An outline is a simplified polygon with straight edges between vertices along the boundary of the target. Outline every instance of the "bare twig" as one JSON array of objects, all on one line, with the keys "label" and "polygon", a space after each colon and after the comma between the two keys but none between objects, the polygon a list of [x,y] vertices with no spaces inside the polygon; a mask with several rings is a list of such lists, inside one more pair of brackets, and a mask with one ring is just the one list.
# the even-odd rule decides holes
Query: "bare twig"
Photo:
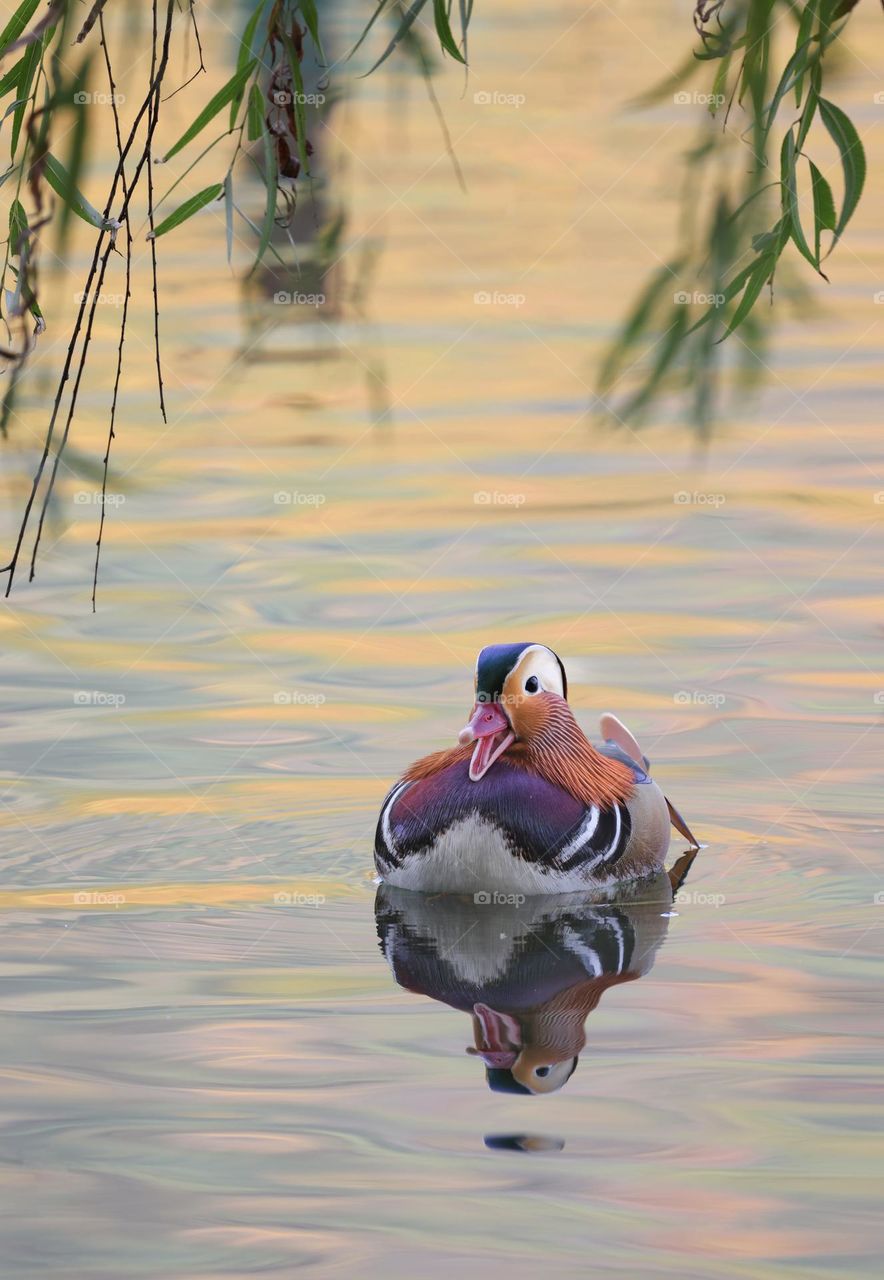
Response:
[{"label": "bare twig", "polygon": [[[98,271],[101,252],[107,229],[102,227],[97,238],[82,298],[56,392],[42,452],[25,507],[11,560],[0,572],[8,572],[7,597],[11,590],[35,498],[48,460],[65,386],[69,378],[76,347],[82,327],[88,298]],[[175,0],[168,0],[165,32],[161,60],[145,100],[136,115],[113,177],[103,216],[108,220],[127,156],[134,142],[139,127],[161,85],[167,65]],[[66,443],[72,415],[69,414],[64,437],[59,449],[42,509],[39,527],[31,562],[31,577],[33,577],[35,560],[46,509],[52,492],[60,458]],[[146,149],[140,158],[119,218],[120,224],[127,217],[130,198],[136,186],[147,155]],[[113,244],[110,240],[103,257],[99,285],[94,294],[90,316],[90,325],[95,312],[100,285]],[[80,359],[81,374],[88,340],[86,336]]]},{"label": "bare twig", "polygon": [[[159,120],[160,94],[158,89],[149,117],[147,148],[148,153],[147,178],[149,237],[151,256],[155,358],[160,408],[163,422],[167,423],[162,372],[159,325],[159,309],[156,242],[154,235],[154,211],[153,166],[151,151],[153,136]],[[157,0],[153,0],[152,9],[152,50],[151,79],[156,62],[157,34]]]},{"label": "bare twig", "polygon": [[[125,289],[110,414],[107,442],[104,456],[100,510],[93,578],[92,597],[92,611],[96,611],[97,582],[105,519],[109,462],[112,443],[115,437],[115,422],[123,360],[123,350],[125,339],[130,295],[132,244],[131,220],[127,218],[125,223],[126,247]],[[114,77],[104,29],[103,16],[99,13],[101,39],[109,85],[118,155],[122,158],[123,148]],[[124,171],[122,177],[124,194],[128,194]]]}]

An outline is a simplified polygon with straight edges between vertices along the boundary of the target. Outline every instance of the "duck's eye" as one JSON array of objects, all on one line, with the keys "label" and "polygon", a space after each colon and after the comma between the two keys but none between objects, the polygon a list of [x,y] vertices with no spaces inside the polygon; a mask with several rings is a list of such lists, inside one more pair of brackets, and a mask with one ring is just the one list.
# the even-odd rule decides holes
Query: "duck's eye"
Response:
[{"label": "duck's eye", "polygon": [[539,681],[536,675],[532,675],[526,680],[525,687],[525,691],[530,694],[537,693],[540,687]]},{"label": "duck's eye", "polygon": [[551,1068],[548,1066],[543,1066],[535,1069],[535,1075],[540,1078],[544,1078],[548,1076]]}]

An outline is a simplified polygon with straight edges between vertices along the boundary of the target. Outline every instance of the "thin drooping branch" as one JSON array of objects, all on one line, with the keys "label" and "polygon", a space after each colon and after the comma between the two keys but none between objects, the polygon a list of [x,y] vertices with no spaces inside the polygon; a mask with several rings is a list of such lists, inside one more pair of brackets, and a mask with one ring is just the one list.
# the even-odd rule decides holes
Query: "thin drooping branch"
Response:
[{"label": "thin drooping branch", "polygon": [[[111,254],[115,249],[115,231],[111,232],[102,256],[99,274],[93,293],[91,306],[63,435],[57,451],[43,500],[31,557],[29,580],[33,580],[36,569],[36,560],[42,536],[43,527],[53,493],[62,456],[66,447],[76,407],[80,385],[85,366],[91,334],[105,275]],[[149,99],[153,99],[154,105],[148,107],[148,121],[145,145],[137,164],[131,185],[126,191],[117,227],[128,220],[128,207],[144,166],[148,163],[153,136],[157,121],[156,102],[159,96],[167,62],[174,0],[170,0],[165,36],[163,60],[155,77],[151,76]],[[121,176],[125,156],[117,165]]]},{"label": "thin drooping branch", "polygon": [[[154,215],[153,164],[151,152],[153,135],[158,124],[161,96],[158,90],[148,118],[147,159],[147,182],[149,237],[151,257],[155,358],[160,409],[164,424],[168,421],[166,412],[162,371],[159,324],[159,308],[156,241],[153,233],[155,228]],[[153,77],[157,54],[157,0],[152,1],[152,47],[151,80]]]},{"label": "thin drooping branch", "polygon": [[[132,234],[131,221],[127,218],[125,223],[126,247],[125,288],[120,328],[116,367],[112,396],[107,442],[103,460],[103,470],[98,533],[97,537],[92,590],[92,611],[96,612],[97,581],[105,519],[110,452],[115,435],[116,414],[123,361],[123,349],[125,340],[131,287]],[[99,14],[101,41],[107,74],[112,108],[118,157],[122,156],[123,148],[115,83],[109,51],[107,46],[103,15]],[[124,195],[128,194],[125,172],[121,175]]]},{"label": "thin drooping branch", "polygon": [[[137,113],[113,176],[103,215],[105,224],[97,237],[81,301],[56,392],[42,451],[22,517],[11,561],[1,571],[9,574],[5,595],[10,594],[30,516],[50,452],[66,384],[69,378],[89,296],[99,268],[102,246],[111,227],[123,222],[127,215],[129,202],[135,189],[146,158],[146,152],[142,153],[127,195],[117,224],[111,224],[110,213],[128,154],[133,145],[142,121],[150,108],[154,95],[159,92],[167,66],[175,0],[168,0],[163,46],[160,62],[145,99]],[[55,465],[44,502],[40,523],[41,530],[61,454],[65,446],[71,418],[69,414],[64,439],[57,453]],[[101,279],[114,244],[111,236],[103,257]],[[32,579],[40,533],[39,529],[31,562]],[[90,319],[94,314],[100,288],[94,294]],[[80,361],[80,373],[85,359],[85,345]]]}]

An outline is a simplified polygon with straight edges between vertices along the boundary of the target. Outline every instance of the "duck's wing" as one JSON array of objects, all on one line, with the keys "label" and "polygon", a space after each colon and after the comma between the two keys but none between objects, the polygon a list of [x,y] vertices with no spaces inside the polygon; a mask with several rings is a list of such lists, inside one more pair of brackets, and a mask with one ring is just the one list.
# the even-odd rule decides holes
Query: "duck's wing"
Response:
[{"label": "duck's wing", "polygon": [[[604,713],[600,718],[600,728],[609,755],[625,756],[628,763],[648,771],[650,770],[650,764],[634,736],[622,722],[613,713]],[[672,826],[687,839],[693,848],[698,849],[700,845],[683,818],[667,797],[666,801]]]}]

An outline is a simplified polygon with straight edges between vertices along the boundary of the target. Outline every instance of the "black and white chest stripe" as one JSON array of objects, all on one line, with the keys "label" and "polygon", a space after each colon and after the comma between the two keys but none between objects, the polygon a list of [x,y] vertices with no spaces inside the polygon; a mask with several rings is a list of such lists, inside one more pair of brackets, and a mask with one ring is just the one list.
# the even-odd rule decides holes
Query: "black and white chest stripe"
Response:
[{"label": "black and white chest stripe", "polygon": [[398,867],[401,860],[396,848],[391,826],[391,815],[393,807],[396,801],[412,784],[408,781],[400,781],[388,793],[381,810],[376,831],[375,850],[377,857],[388,867]]},{"label": "black and white chest stripe", "polygon": [[557,869],[570,870],[578,868],[585,872],[603,873],[615,865],[626,850],[632,833],[631,818],[626,805],[617,805],[607,810],[602,810],[593,804],[588,810],[581,824],[573,836],[556,854],[554,859]]}]

